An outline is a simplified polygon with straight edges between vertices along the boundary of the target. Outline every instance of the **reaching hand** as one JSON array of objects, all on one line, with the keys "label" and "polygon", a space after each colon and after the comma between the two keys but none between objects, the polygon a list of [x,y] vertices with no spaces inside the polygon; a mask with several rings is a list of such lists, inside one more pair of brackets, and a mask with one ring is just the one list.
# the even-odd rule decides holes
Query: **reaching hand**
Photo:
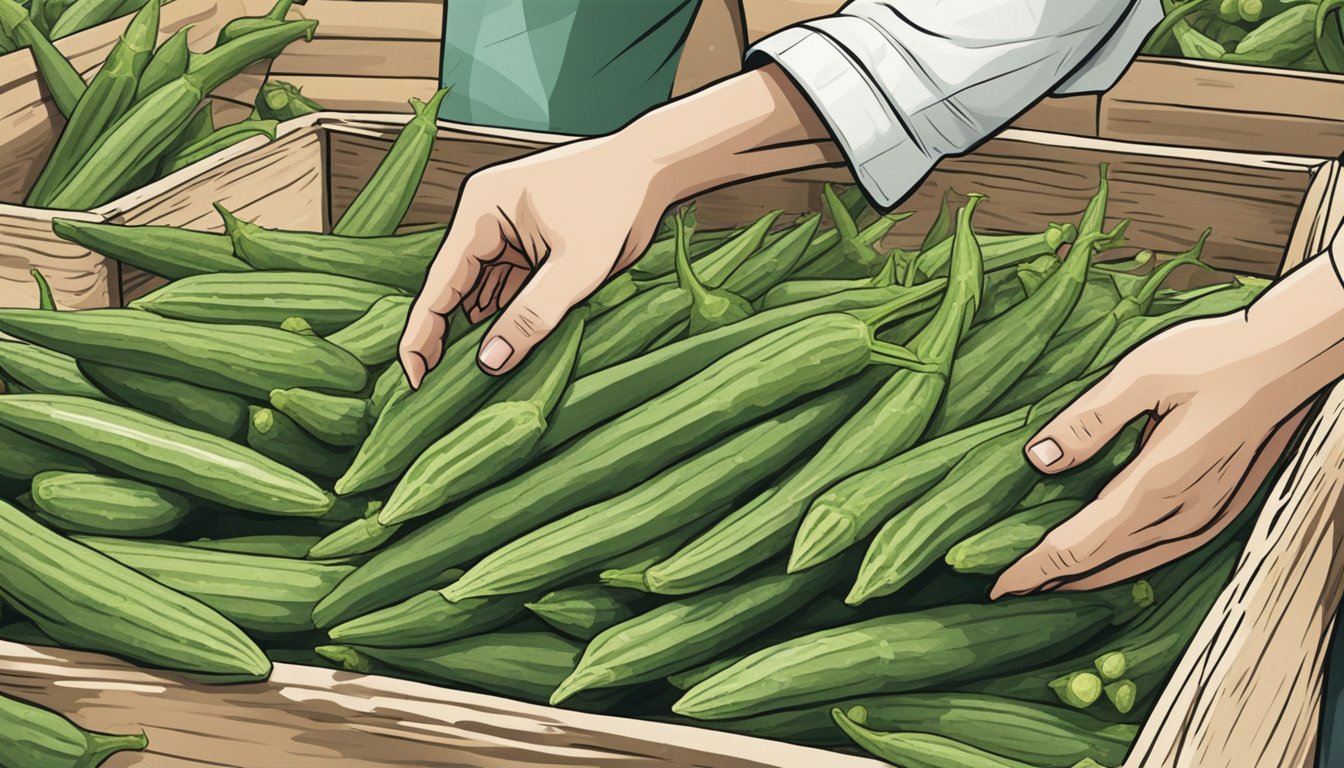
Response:
[{"label": "reaching hand", "polygon": [[839,152],[810,104],[778,66],[767,65],[727,80],[651,112],[616,134],[577,142],[475,173],[464,186],[448,234],[429,272],[424,289],[412,307],[400,345],[400,359],[411,385],[418,388],[425,374],[440,362],[448,315],[460,305],[475,323],[503,309],[482,342],[477,360],[486,372],[497,375],[513,369],[561,320],[567,311],[645,252],[663,212],[674,203],[725,184],[794,168],[813,167],[839,161]]},{"label": "reaching hand", "polygon": [[461,305],[473,324],[503,308],[484,340],[477,358],[484,371],[496,375],[510,370],[559,324],[567,312],[597,289],[605,280],[628,266],[647,248],[662,213],[673,201],[657,193],[651,163],[624,154],[617,141],[607,138],[577,142],[475,173],[464,186],[448,234],[430,270],[424,290],[413,305],[400,346],[401,361],[412,386],[418,387],[425,374],[439,363],[449,313]]},{"label": "reaching hand", "polygon": [[[1331,271],[1327,254],[1271,289],[1245,313],[1190,322],[1171,329],[1133,350],[1109,374],[1056,417],[1027,446],[1028,459],[1042,472],[1059,473],[1088,460],[1138,416],[1152,416],[1151,433],[1133,461],[1108,484],[1095,501],[1050,532],[1042,542],[999,576],[992,596],[1058,589],[1090,589],[1131,578],[1197,549],[1224,529],[1245,506],[1289,441],[1312,394],[1344,373],[1339,341],[1344,290]],[[1316,310],[1303,311],[1302,300]]]}]

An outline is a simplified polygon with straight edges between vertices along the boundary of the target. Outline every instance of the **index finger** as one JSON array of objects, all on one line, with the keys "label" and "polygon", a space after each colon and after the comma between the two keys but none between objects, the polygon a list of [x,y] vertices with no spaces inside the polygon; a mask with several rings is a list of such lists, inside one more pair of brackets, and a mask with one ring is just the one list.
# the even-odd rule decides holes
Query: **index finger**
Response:
[{"label": "index finger", "polygon": [[399,347],[400,361],[412,387],[418,387],[425,374],[437,365],[442,355],[442,345],[447,326],[447,315],[457,308],[466,294],[480,278],[484,262],[498,255],[504,244],[497,224],[483,217],[464,228],[461,219],[453,223],[428,272],[425,284],[410,310]]}]

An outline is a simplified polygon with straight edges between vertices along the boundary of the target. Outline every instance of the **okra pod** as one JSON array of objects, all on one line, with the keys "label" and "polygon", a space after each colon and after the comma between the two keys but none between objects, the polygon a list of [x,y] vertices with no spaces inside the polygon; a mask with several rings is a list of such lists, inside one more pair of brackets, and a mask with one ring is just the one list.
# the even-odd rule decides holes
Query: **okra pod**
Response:
[{"label": "okra pod", "polygon": [[850,719],[838,708],[832,711],[836,722],[857,745],[869,753],[893,764],[915,768],[1040,768],[1035,766],[995,754],[940,735],[910,731],[894,732],[880,732],[871,730]]},{"label": "okra pod", "polygon": [[640,592],[599,585],[578,585],[547,594],[537,600],[526,604],[526,608],[552,628],[567,636],[584,641],[591,641],[605,631],[641,614],[655,603],[654,598]]},{"label": "okra pod", "polygon": [[233,256],[233,248],[227,236],[166,226],[132,226],[58,218],[53,220],[53,231],[60,237],[88,248],[124,264],[173,280],[195,275],[223,272],[243,272],[251,270],[251,266]]},{"label": "okra pod", "polygon": [[328,634],[333,642],[374,647],[404,648],[440,644],[475,635],[482,635],[516,622],[527,614],[527,597],[519,595],[462,600],[454,602],[445,599],[440,591],[426,591],[397,604],[370,613],[332,627]]},{"label": "okra pod", "polygon": [[234,680],[260,680],[269,674],[271,666],[258,647],[237,628],[208,606],[174,591],[92,549],[59,536],[8,504],[0,502],[0,519],[9,535],[0,538],[0,598],[35,624],[40,630],[67,647],[115,654],[148,665]]},{"label": "okra pod", "polygon": [[507,632],[466,638],[441,645],[397,649],[360,646],[321,646],[318,652],[354,671],[371,672],[370,661],[387,665],[441,685],[459,686],[464,685],[498,694],[536,702],[545,702],[550,692],[572,669],[582,651],[582,645],[570,639],[544,632]]},{"label": "okra pod", "polygon": [[551,450],[600,423],[638,405],[653,396],[689,378],[722,356],[760,337],[799,321],[831,312],[847,312],[867,321],[873,327],[916,315],[934,306],[943,290],[943,281],[935,281],[914,288],[864,289],[760,313],[744,321],[689,339],[677,342],[578,379],[564,395],[539,446],[540,451]]},{"label": "okra pod", "polygon": [[134,100],[139,101],[167,83],[185,74],[188,68],[191,53],[188,47],[188,37],[194,26],[188,24],[177,31],[155,50],[141,74],[136,89]]},{"label": "okra pod", "polygon": [[793,472],[784,484],[753,499],[677,554],[645,572],[645,585],[659,594],[684,594],[717,585],[788,548],[789,536],[817,494],[840,479],[891,458],[913,445],[925,428],[942,395],[957,344],[969,327],[979,300],[983,277],[981,256],[970,222],[980,197],[975,195],[959,213],[952,278],[931,322],[909,344],[910,353],[929,367],[921,369],[899,369],[890,375],[877,393],[840,427],[805,465]]},{"label": "okra pod", "polygon": [[122,751],[141,751],[149,745],[145,734],[116,735],[87,731],[77,726],[58,713],[0,694],[0,756],[7,765],[26,768],[96,768],[111,756]]},{"label": "okra pod", "polygon": [[545,429],[547,418],[570,379],[585,324],[583,312],[572,313],[534,355],[500,388],[497,401],[478,411],[426,449],[407,469],[379,515],[379,522],[385,525],[398,524],[433,512],[508,477],[523,464]]},{"label": "okra pod", "polygon": [[784,234],[765,246],[730,274],[722,286],[725,291],[753,302],[759,299],[775,286],[785,280],[796,268],[819,227],[820,215],[812,214],[800,221]]},{"label": "okra pod", "polygon": [[101,137],[126,111],[133,102],[140,77],[151,57],[157,37],[159,24],[159,0],[148,0],[136,14],[109,53],[106,60],[92,80],[69,117],[56,143],[24,200],[25,205],[45,208],[52,196],[79,162]]},{"label": "okra pod", "polygon": [[324,478],[337,478],[350,467],[354,452],[323,444],[288,417],[269,408],[250,406],[246,443],[254,451],[272,460],[308,475]]},{"label": "okra pod", "polygon": [[335,274],[395,287],[404,291],[419,291],[429,265],[443,240],[444,230],[436,228],[408,234],[371,237],[355,237],[264,228],[241,220],[217,205],[237,257],[258,270],[283,270]]},{"label": "okra pod", "polygon": [[334,234],[364,237],[393,234],[408,210],[429,161],[437,132],[438,112],[448,89],[441,89],[426,103],[414,98],[410,101],[415,114],[402,130],[372,176],[331,230]]},{"label": "okra pod", "polygon": [[354,568],[347,566],[264,555],[225,552],[166,542],[150,542],[98,537],[78,537],[78,541],[166,586],[198,600],[249,632],[270,636],[312,631],[311,614],[314,605]]},{"label": "okra pod", "polygon": [[947,563],[961,574],[997,574],[1039,543],[1050,529],[1077,513],[1088,502],[1072,499],[1061,499],[1026,508],[962,540],[950,549],[945,558]]},{"label": "okra pod", "polygon": [[[320,339],[298,335],[273,328],[233,325],[227,326],[174,320],[135,310],[103,309],[61,312],[34,310],[0,310],[0,331],[80,359],[192,382],[204,387],[262,399],[274,388],[311,387],[350,392],[362,390],[367,382],[367,370],[350,354]],[[146,345],[144,339],[155,339],[155,344]]]},{"label": "okra pod", "polygon": [[[411,297],[399,296],[388,296],[375,302],[363,316],[340,330],[332,333],[326,337],[327,341],[349,352],[366,366],[373,367],[394,361],[397,356],[397,348],[412,302]],[[466,323],[452,322],[450,326],[450,331],[467,327]]]},{"label": "okra pod", "polygon": [[335,274],[271,271],[263,271],[196,275],[175,281],[131,302],[129,306],[164,317],[193,322],[250,325],[277,327],[288,317],[303,317],[318,334],[326,334],[344,327],[359,319],[378,301],[399,291],[392,287]]},{"label": "okra pod", "polygon": [[844,393],[824,395],[727,437],[711,447],[667,469],[629,491],[563,517],[509,543],[486,556],[447,591],[452,599],[539,590],[557,585],[628,549],[633,538],[656,539],[703,518],[713,519],[713,512],[740,498],[825,437],[852,406]]},{"label": "okra pod", "polygon": [[159,166],[159,175],[167,175],[198,162],[240,142],[259,136],[264,136],[271,140],[275,140],[278,123],[273,120],[252,120],[243,121],[218,129],[207,136],[180,149],[172,151],[161,160]]},{"label": "okra pod", "polygon": [[843,572],[838,564],[801,574],[784,574],[781,569],[767,570],[757,577],[666,603],[601,633],[588,646],[574,672],[556,689],[549,700],[554,705],[585,689],[632,684],[662,678],[713,659],[723,649],[737,645],[787,619],[837,581]]},{"label": "okra pod", "polygon": [[369,423],[369,402],[363,398],[334,395],[302,388],[272,390],[269,399],[272,408],[294,420],[298,425],[320,440],[333,446],[346,447],[359,444],[368,433]]},{"label": "okra pod", "polygon": [[[358,612],[387,604],[424,588],[424,580],[438,570],[470,561],[515,537],[600,498],[620,494],[739,427],[755,421],[799,399],[863,372],[876,354],[869,326],[846,314],[831,314],[796,323],[730,353],[692,378],[584,435],[550,460],[452,509],[379,553],[342,584],[318,610],[318,621],[326,626]],[[414,398],[408,394],[393,406],[403,406]],[[611,445],[623,446],[614,454]]]},{"label": "okra pod", "polygon": [[1026,411],[1022,410],[930,440],[869,469],[856,473],[834,485],[811,503],[796,535],[789,563],[790,571],[800,571],[835,557],[853,545],[865,539],[888,517],[942,481],[963,456],[980,444],[995,439],[1016,429],[1026,421]]},{"label": "okra pod", "polygon": [[[0,425],[63,449],[83,455],[123,475],[238,509],[277,515],[320,516],[330,508],[331,500],[306,478],[250,450],[213,435],[184,429],[158,418],[111,404],[60,395],[14,395],[5,398],[5,408],[0,410]],[[249,479],[244,487],[237,482],[240,472]]]},{"label": "okra pod", "polygon": [[255,104],[258,114],[264,118],[284,121],[323,111],[323,106],[304,96],[299,88],[283,81],[269,80],[259,90]]},{"label": "okra pod", "polygon": [[128,537],[152,537],[174,530],[191,514],[192,504],[187,498],[174,492],[136,481],[87,473],[55,472],[41,472],[33,478],[31,498],[37,516],[57,529],[71,533]]},{"label": "okra pod", "polygon": [[6,381],[18,384],[32,393],[61,394],[107,400],[107,396],[80,371],[78,363],[70,356],[40,346],[16,342],[0,342],[0,373]]},{"label": "okra pod", "polygon": [[87,84],[66,58],[50,41],[61,35],[54,34],[50,39],[36,27],[29,17],[26,9],[12,0],[0,0],[0,31],[10,37],[18,46],[29,48],[40,75],[60,113],[68,119],[74,113],[87,88]]},{"label": "okra pod", "polygon": [[1120,617],[1128,617],[1137,607],[1151,603],[1151,592],[1134,585],[1123,585],[1098,592],[1043,595],[972,606],[954,605],[889,616],[804,636],[759,652],[690,690],[673,707],[674,712],[699,719],[716,720],[876,693],[899,693],[977,675],[1007,673],[1087,641]]},{"label": "okra pod", "polygon": [[230,393],[201,387],[187,382],[100,363],[81,362],[78,369],[93,383],[110,396],[110,400],[162,418],[177,425],[233,440],[239,438],[246,432],[248,405],[244,398]]},{"label": "okra pod", "polygon": [[409,390],[386,405],[356,455],[350,467],[335,484],[337,494],[348,495],[375,489],[397,479],[431,445],[469,417],[499,385],[499,380],[480,371],[474,354],[489,325],[482,323],[448,346],[444,353],[442,363],[427,374],[419,389]]}]

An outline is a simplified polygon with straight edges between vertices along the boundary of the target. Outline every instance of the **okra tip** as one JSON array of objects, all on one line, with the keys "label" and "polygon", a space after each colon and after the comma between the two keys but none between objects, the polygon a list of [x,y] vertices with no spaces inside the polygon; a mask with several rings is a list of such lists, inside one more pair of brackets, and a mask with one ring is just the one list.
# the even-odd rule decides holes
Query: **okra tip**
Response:
[{"label": "okra tip", "polygon": [[1116,680],[1122,677],[1127,670],[1127,660],[1124,652],[1116,651],[1103,654],[1093,662],[1101,677],[1107,680]]},{"label": "okra tip", "polygon": [[211,205],[222,220],[225,231],[231,239],[235,239],[238,235],[242,234],[243,223],[239,218],[226,208],[220,202],[216,202]]},{"label": "okra tip", "polygon": [[347,646],[335,645],[325,645],[314,648],[316,653],[350,671],[366,673],[370,672],[370,666],[365,658],[354,649]]},{"label": "okra tip", "polygon": [[809,569],[833,558],[854,542],[856,529],[853,520],[838,509],[822,503],[815,503],[808,512],[796,536],[786,571],[791,574]]},{"label": "okra tip", "polygon": [[137,734],[109,734],[94,732],[88,733],[87,765],[95,766],[100,765],[111,755],[124,751],[144,751],[148,746],[149,740],[146,734],[142,731]]},{"label": "okra tip", "polygon": [[616,675],[606,668],[584,668],[581,661],[580,666],[563,681],[559,685],[551,695],[548,703],[554,707],[578,693],[591,688],[600,687],[616,680]]}]

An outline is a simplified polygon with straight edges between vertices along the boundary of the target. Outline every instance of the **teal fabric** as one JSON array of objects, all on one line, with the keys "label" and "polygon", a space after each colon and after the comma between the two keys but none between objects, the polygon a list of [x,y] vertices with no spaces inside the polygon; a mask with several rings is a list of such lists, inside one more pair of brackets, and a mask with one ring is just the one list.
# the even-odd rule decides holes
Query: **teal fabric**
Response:
[{"label": "teal fabric", "polygon": [[441,108],[440,118],[471,124],[594,136],[616,130],[643,112],[669,99],[685,38],[701,0],[446,0],[441,84],[451,89]]}]

